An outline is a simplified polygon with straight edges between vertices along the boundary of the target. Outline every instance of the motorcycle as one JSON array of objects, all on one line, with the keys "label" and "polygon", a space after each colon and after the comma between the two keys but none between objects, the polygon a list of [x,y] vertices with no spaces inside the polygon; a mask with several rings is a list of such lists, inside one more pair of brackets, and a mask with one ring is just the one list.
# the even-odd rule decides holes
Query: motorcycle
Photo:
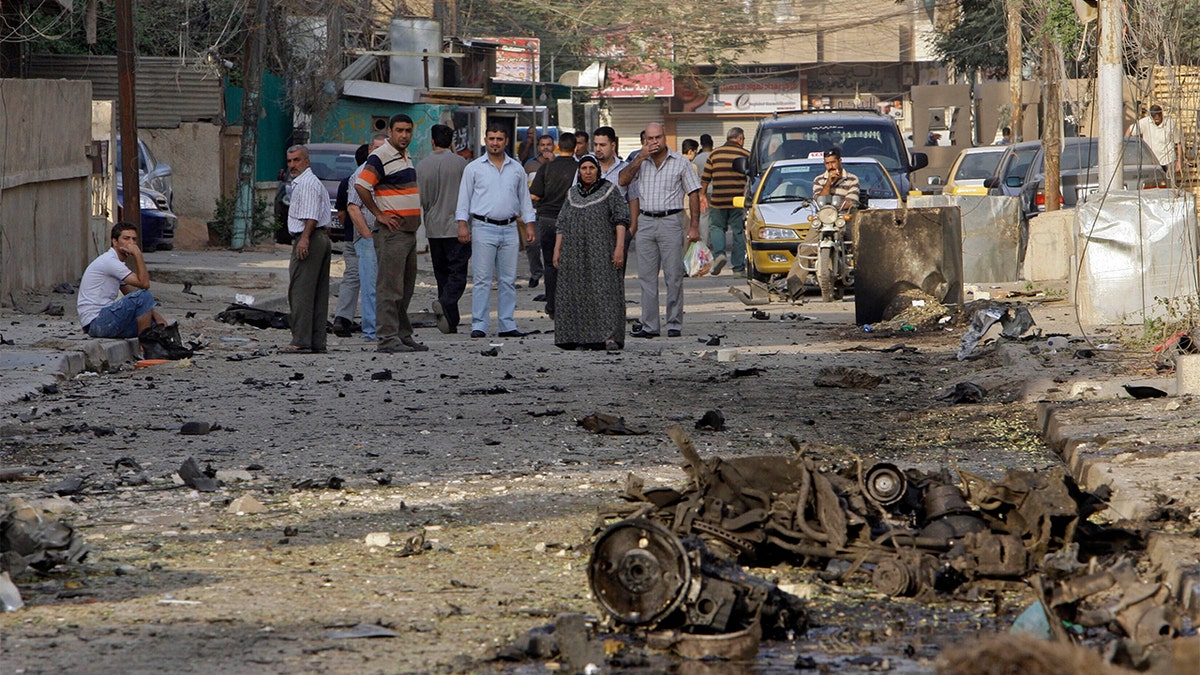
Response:
[{"label": "motorcycle", "polygon": [[853,286],[854,264],[853,240],[847,238],[846,232],[853,217],[853,204],[836,195],[823,195],[796,209],[811,208],[813,212],[807,217],[811,228],[819,228],[819,237],[816,243],[800,243],[792,268],[788,276],[788,287],[794,297],[803,292],[804,286],[814,279],[821,292],[823,302],[829,302],[842,299],[846,288]]}]

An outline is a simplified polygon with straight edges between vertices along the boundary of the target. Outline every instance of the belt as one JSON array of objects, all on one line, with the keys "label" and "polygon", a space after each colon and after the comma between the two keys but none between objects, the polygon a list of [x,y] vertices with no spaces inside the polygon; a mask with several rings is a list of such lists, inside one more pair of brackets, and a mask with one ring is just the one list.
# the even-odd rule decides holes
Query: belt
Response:
[{"label": "belt", "polygon": [[677,208],[675,209],[671,209],[664,211],[653,211],[641,210],[640,213],[645,216],[657,218],[662,218],[682,212],[683,208]]},{"label": "belt", "polygon": [[511,217],[505,220],[500,220],[489,218],[476,214],[471,214],[471,218],[499,226],[504,226],[513,223],[516,219],[516,217]]}]

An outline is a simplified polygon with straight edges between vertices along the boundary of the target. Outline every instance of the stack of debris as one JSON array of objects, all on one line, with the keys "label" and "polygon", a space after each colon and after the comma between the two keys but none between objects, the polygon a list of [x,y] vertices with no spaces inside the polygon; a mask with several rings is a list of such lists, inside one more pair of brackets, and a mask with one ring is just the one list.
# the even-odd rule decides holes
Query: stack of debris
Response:
[{"label": "stack of debris", "polygon": [[[644,489],[641,481],[631,476],[626,485],[626,502],[601,513],[602,522],[625,517],[599,535],[588,574],[597,601],[618,623],[645,628],[669,628],[697,634],[767,631],[778,623],[771,595],[751,585],[732,585],[703,560],[708,554],[731,561],[767,565],[786,560],[799,563],[845,560],[840,577],[868,571],[874,588],[890,596],[934,597],[979,582],[1029,583],[1044,591],[1047,621],[1061,631],[1062,619],[1084,626],[1117,625],[1127,640],[1121,650],[1138,655],[1144,647],[1177,635],[1181,620],[1162,584],[1143,584],[1122,563],[1100,570],[1097,563],[1145,546],[1137,534],[1095,525],[1087,517],[1106,507],[1104,494],[1085,493],[1061,467],[1041,472],[1013,470],[996,483],[960,470],[958,480],[881,463],[866,468],[859,463],[842,472],[821,471],[803,454],[702,460],[681,428],[669,431],[684,457],[690,481],[684,489]],[[1120,587],[1113,602],[1090,609],[1083,599]],[[798,606],[784,603],[783,617],[803,613]],[[752,627],[757,618],[777,623]]]}]

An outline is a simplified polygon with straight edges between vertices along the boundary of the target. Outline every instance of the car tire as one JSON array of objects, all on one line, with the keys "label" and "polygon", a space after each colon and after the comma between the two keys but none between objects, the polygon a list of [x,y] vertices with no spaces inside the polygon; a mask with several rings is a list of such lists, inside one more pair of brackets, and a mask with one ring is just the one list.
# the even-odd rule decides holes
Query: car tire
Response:
[{"label": "car tire", "polygon": [[770,281],[771,275],[760,273],[753,264],[752,258],[748,257],[746,261],[745,272],[747,279],[766,283]]}]

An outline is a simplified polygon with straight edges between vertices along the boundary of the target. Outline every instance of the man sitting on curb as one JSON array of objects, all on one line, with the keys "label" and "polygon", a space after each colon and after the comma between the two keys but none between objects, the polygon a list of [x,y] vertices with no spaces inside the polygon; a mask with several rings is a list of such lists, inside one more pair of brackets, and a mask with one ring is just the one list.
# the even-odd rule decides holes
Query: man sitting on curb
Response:
[{"label": "man sitting on curb", "polygon": [[[132,223],[119,222],[111,229],[111,248],[94,260],[86,269],[81,279],[77,303],[79,319],[85,333],[94,338],[134,338],[155,324],[166,325],[165,319],[153,309],[157,303],[149,291],[150,281],[142,252],[137,243],[138,230]],[[133,263],[133,273],[126,264],[130,259]]]}]

